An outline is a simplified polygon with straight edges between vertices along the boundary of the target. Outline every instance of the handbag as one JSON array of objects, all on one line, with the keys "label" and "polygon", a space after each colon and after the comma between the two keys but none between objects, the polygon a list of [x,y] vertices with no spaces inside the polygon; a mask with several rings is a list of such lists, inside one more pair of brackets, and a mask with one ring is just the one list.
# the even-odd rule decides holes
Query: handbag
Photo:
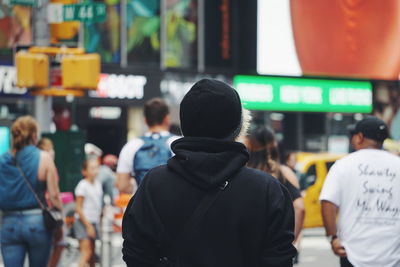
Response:
[{"label": "handbag", "polygon": [[32,186],[28,180],[25,174],[18,164],[16,160],[15,161],[15,166],[17,167],[23,178],[28,187],[33,194],[42,212],[44,223],[45,226],[48,231],[53,231],[62,226],[63,224],[63,217],[62,213],[59,209],[55,208],[50,208],[43,204],[42,202],[34,190]]}]

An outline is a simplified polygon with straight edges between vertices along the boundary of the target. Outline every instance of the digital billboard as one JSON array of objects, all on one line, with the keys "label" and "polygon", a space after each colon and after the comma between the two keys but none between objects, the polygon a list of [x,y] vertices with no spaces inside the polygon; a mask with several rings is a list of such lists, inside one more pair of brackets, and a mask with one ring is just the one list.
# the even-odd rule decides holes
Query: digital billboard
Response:
[{"label": "digital billboard", "polygon": [[144,64],[148,65],[159,66],[160,62],[160,48],[161,44],[160,37],[160,1],[158,0],[126,0],[126,21],[127,39],[128,65],[135,65]]},{"label": "digital billboard", "polygon": [[302,112],[300,111],[317,112],[338,112],[361,113],[371,113],[373,99],[372,90],[372,83],[364,81],[354,81],[332,80],[297,78],[254,76],[248,76],[238,75],[234,77],[233,83],[241,98],[244,108],[252,110],[291,111]]},{"label": "digital billboard", "polygon": [[120,31],[121,9],[119,0],[98,0],[95,2],[103,2],[106,6],[107,20],[103,22],[85,22],[85,35],[84,42],[85,48],[88,53],[92,53],[95,52],[100,54],[102,62],[107,63],[115,63],[119,64],[121,57]]},{"label": "digital billboard", "polygon": [[304,75],[361,78],[383,80],[398,80],[400,72],[400,0],[350,0],[332,1],[310,0],[258,0],[257,45],[257,70],[259,74],[273,75],[300,76]]},{"label": "digital billboard", "polygon": [[30,45],[32,42],[32,25],[31,21],[32,15],[32,7],[26,6],[16,5],[12,6],[0,0],[0,64],[8,64],[12,63],[13,47],[17,45]]},{"label": "digital billboard", "polygon": [[6,152],[10,149],[10,131],[8,127],[0,126],[0,155]]},{"label": "digital billboard", "polygon": [[166,11],[165,20],[166,30],[165,35],[166,45],[163,66],[169,68],[191,68],[193,69],[197,67],[197,10],[197,0],[168,0],[166,3]]}]

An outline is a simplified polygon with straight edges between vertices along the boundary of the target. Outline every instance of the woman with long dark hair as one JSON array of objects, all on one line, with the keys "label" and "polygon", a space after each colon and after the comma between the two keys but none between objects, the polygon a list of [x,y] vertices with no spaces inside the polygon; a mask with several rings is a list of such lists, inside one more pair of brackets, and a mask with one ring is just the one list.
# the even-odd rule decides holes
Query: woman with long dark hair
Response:
[{"label": "woman with long dark hair", "polygon": [[296,243],[302,229],[304,220],[304,202],[300,193],[298,181],[295,174],[286,166],[280,164],[278,144],[272,130],[267,127],[258,127],[250,132],[245,143],[248,149],[250,156],[248,163],[248,167],[255,168],[269,173],[279,180],[284,185],[285,185],[291,195],[295,212],[295,238],[294,243]]},{"label": "woman with long dark hair", "polygon": [[28,182],[41,202],[46,206],[45,192],[47,191],[49,195],[49,200],[54,207],[61,210],[61,203],[55,166],[52,158],[47,152],[41,151],[35,146],[38,140],[38,125],[34,118],[30,116],[24,116],[17,119],[13,124],[11,128],[12,142],[12,147],[10,151],[0,156],[0,208],[3,213],[3,219],[1,231],[1,249],[3,260],[5,266],[15,267],[24,266],[25,255],[28,254],[29,262],[29,266],[35,266],[42,267],[47,266],[52,244],[52,237],[53,233],[49,231],[45,227],[41,208],[34,194],[30,189]]}]

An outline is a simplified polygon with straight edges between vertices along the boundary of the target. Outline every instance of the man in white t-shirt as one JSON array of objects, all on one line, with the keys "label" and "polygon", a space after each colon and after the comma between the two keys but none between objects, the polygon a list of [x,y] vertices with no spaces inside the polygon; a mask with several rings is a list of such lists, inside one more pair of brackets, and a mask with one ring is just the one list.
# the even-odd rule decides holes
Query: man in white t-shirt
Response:
[{"label": "man in white t-shirt", "polygon": [[352,153],[336,162],[329,171],[320,196],[324,225],[334,253],[340,257],[341,266],[374,267],[380,266],[391,267],[400,266],[400,158],[381,149],[383,142],[388,136],[388,130],[386,124],[381,120],[375,117],[367,117],[356,124],[351,130],[351,143],[356,152]]},{"label": "man in white t-shirt", "polygon": [[[135,174],[134,166],[135,156],[145,143],[145,138],[159,138],[164,139],[169,151],[171,143],[178,138],[178,137],[169,133],[170,121],[169,108],[165,101],[160,98],[154,98],[145,103],[144,112],[145,121],[148,127],[148,132],[145,133],[144,137],[131,140],[123,147],[120,153],[118,162],[116,186],[119,191],[123,193],[133,194],[136,191],[137,185],[141,182]],[[166,165],[166,161],[162,163]],[[132,179],[134,177],[137,179]]]}]

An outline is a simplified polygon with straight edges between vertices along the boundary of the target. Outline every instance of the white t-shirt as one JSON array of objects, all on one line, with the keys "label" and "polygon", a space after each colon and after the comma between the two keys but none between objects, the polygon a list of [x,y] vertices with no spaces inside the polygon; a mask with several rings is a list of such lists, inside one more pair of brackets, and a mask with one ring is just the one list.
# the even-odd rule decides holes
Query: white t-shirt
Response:
[{"label": "white t-shirt", "polygon": [[[140,138],[136,138],[126,143],[128,144],[125,144],[121,151],[119,156],[117,169],[117,173],[127,173],[132,174],[133,172],[133,161],[136,153],[141,147],[144,143],[144,141]],[[167,139],[167,143],[169,147],[171,146],[172,142],[181,137],[179,136],[171,135],[171,137]],[[166,136],[171,134],[170,133],[166,131],[160,132],[161,137],[162,136]],[[151,136],[151,132],[147,132],[144,136]]]},{"label": "white t-shirt", "polygon": [[91,223],[100,223],[100,219],[102,208],[102,201],[103,193],[101,184],[95,180],[94,183],[91,183],[85,179],[82,179],[78,184],[75,190],[75,194],[78,198],[78,196],[84,197],[83,204],[83,213],[86,219]]},{"label": "white t-shirt", "polygon": [[329,172],[320,195],[320,200],[330,201],[339,207],[338,234],[345,249],[349,260],[356,267],[375,267],[380,266],[391,267],[400,266],[400,158],[385,151],[374,149],[362,149],[339,160],[333,165]]}]

